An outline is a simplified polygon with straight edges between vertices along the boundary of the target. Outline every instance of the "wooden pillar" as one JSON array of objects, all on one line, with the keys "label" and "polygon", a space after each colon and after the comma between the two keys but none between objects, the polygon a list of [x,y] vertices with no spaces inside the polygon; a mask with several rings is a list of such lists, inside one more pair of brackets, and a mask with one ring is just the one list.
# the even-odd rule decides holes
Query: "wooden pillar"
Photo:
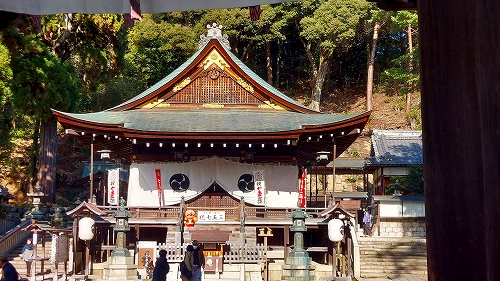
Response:
[{"label": "wooden pillar", "polygon": [[288,257],[289,251],[288,253],[289,236],[290,227],[287,225],[285,226],[284,227],[284,258],[285,262]]},{"label": "wooden pillar", "polygon": [[92,137],[90,149],[91,149],[90,162],[90,171],[89,175],[90,179],[90,183],[89,198],[88,203],[92,203],[93,191],[93,185],[94,179],[93,175],[94,163],[94,148],[93,137]]},{"label": "wooden pillar", "polygon": [[427,250],[429,281],[452,280],[500,280],[500,222],[500,206],[500,125],[500,1],[450,0],[431,1],[419,0],[418,5],[420,30],[423,139],[426,211]]},{"label": "wooden pillar", "polygon": [[332,203],[334,206],[335,202],[335,198],[334,196],[336,181],[336,157],[337,159],[336,150],[336,144],[335,139],[333,139],[334,145],[332,153],[333,153],[332,168],[333,179],[332,196]]}]

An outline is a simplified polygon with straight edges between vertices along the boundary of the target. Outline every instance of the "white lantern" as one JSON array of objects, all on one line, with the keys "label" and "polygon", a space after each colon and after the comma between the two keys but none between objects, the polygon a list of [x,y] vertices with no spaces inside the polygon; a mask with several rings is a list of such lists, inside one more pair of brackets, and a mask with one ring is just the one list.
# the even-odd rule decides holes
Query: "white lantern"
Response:
[{"label": "white lantern", "polygon": [[89,217],[85,217],[79,220],[79,226],[78,237],[82,240],[92,240],[94,236],[93,230],[94,226],[94,222],[95,223],[93,219]]},{"label": "white lantern", "polygon": [[344,235],[344,224],[342,220],[338,219],[333,219],[328,222],[328,235],[329,239],[333,242],[338,242],[342,240]]}]

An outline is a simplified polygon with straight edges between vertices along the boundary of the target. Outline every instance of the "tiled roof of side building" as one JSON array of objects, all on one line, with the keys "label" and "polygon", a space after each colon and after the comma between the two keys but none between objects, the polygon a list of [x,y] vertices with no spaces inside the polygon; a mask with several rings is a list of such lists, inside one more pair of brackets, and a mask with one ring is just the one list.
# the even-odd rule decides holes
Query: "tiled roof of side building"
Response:
[{"label": "tiled roof of side building", "polygon": [[372,137],[372,156],[367,159],[367,165],[373,165],[377,166],[381,165],[385,166],[398,165],[402,165],[423,164],[422,135],[422,131],[408,131],[386,130],[374,130]]}]

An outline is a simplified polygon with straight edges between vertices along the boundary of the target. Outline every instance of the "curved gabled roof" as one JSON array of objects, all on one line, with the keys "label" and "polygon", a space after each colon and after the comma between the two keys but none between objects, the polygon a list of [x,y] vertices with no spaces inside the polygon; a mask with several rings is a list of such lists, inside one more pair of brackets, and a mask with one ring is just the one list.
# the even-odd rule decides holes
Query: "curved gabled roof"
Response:
[{"label": "curved gabled roof", "polygon": [[192,56],[184,63],[168,75],[154,85],[133,98],[121,104],[107,110],[107,111],[126,110],[130,109],[159,97],[166,91],[170,90],[178,83],[183,80],[199,66],[214,49],[224,58],[226,63],[228,63],[230,68],[238,75],[245,78],[248,83],[260,89],[259,94],[263,95],[267,100],[271,100],[283,105],[292,111],[308,113],[318,113],[284,94],[269,84],[255,73],[236,57],[216,36],[209,40]]},{"label": "curved gabled roof", "polygon": [[[243,150],[238,149],[238,145],[244,143],[263,161],[283,161],[303,164],[316,159],[316,154],[320,151],[336,151],[328,157],[338,156],[355,140],[368,121],[370,112],[345,115],[320,113],[310,109],[277,90],[253,72],[229,50],[219,29],[209,31],[206,41],[199,50],[182,65],[157,83],[135,97],[117,106],[100,112],[80,114],[52,111],[65,129],[71,129],[78,133],[81,142],[94,145],[94,149],[107,148],[128,159],[144,159],[152,161],[178,161],[173,158],[174,152],[179,153],[176,143],[182,145],[191,156],[222,155],[229,157],[239,157]],[[252,143],[258,144],[258,149]]]}]

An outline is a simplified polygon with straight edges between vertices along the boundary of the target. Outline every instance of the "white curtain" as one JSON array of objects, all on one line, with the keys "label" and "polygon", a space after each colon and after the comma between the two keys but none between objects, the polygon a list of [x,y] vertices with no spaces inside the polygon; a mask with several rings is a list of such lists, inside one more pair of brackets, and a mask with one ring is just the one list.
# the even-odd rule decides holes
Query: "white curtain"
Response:
[{"label": "white curtain", "polygon": [[[202,160],[183,163],[145,163],[139,164],[135,163],[130,166],[127,206],[133,206],[154,207],[159,206],[155,169],[161,169],[162,193],[162,206],[179,204],[182,196],[187,201],[199,195],[211,185],[216,182],[232,196],[239,200],[243,196],[246,202],[255,205],[256,201],[255,193],[251,190],[243,191],[239,189],[238,184],[242,175],[247,174],[253,175],[254,171],[259,170],[264,171],[264,176],[266,188],[266,207],[277,207],[292,208],[297,206],[298,194],[298,166],[290,166],[246,164],[214,157]],[[172,187],[176,188],[181,187],[175,191]],[[189,185],[186,184],[189,179]]]}]

